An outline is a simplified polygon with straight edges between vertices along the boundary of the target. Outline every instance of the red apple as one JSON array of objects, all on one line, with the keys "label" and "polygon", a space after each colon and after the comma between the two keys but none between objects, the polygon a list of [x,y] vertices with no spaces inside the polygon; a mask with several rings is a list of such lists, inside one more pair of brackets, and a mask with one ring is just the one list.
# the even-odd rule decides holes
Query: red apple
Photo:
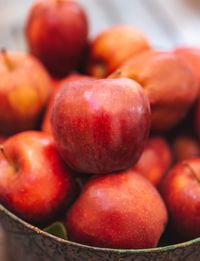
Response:
[{"label": "red apple", "polygon": [[127,25],[117,25],[105,30],[96,37],[91,43],[89,53],[88,64],[86,65],[86,69],[89,74],[98,78],[103,78],[107,76],[117,69],[119,65],[120,65],[128,58],[150,48],[148,41],[145,35],[134,27]]},{"label": "red apple", "polygon": [[200,156],[200,146],[199,142],[197,138],[191,135],[187,134],[181,134],[176,137],[175,138],[172,145],[173,153],[174,158],[177,162],[182,160],[196,156]]},{"label": "red apple", "polygon": [[133,170],[134,170],[148,179],[153,185],[158,186],[163,177],[169,168],[172,162],[172,159],[171,150],[167,142],[164,137],[154,136],[156,137],[150,137],[150,138],[138,162],[133,166]]},{"label": "red apple", "polygon": [[58,77],[63,77],[78,66],[86,47],[87,42],[88,26],[86,14],[80,4],[71,0],[67,1],[59,0],[38,0],[31,8],[26,25],[26,37],[30,51],[41,60],[43,64],[47,67],[51,74]]},{"label": "red apple", "polygon": [[173,127],[182,120],[197,97],[198,91],[198,85],[196,79],[191,71],[189,66],[182,61],[173,52],[150,50],[128,60],[120,67],[121,73],[120,77],[128,77],[137,81],[141,84],[150,101],[151,109],[152,112],[151,125],[152,130],[159,131],[167,131]]},{"label": "red apple", "polygon": [[148,100],[139,84],[132,80],[120,78],[122,79],[109,79],[77,81],[66,84],[58,93],[53,105],[51,118],[52,130],[59,152],[67,164],[73,169],[78,172],[89,173],[107,173],[126,169],[132,166],[137,160],[142,152],[147,140],[150,126],[150,112]]},{"label": "red apple", "polygon": [[72,200],[75,189],[75,184],[70,172],[60,157],[57,151],[53,140],[51,136],[45,133],[33,131],[26,131],[12,136],[4,142],[0,158],[0,202],[7,207],[11,211],[27,221],[34,223],[45,223],[51,221],[68,207]]},{"label": "red apple", "polygon": [[49,100],[48,105],[45,112],[41,127],[41,130],[46,132],[50,134],[52,134],[50,119],[51,111],[54,100],[56,95],[58,91],[59,90],[63,87],[69,82],[79,80],[83,80],[92,79],[92,77],[85,75],[78,74],[76,73],[72,74],[59,81],[53,80],[54,87],[54,91],[51,96]]},{"label": "red apple", "polygon": [[167,212],[164,204],[159,194],[149,181],[132,171],[117,173],[94,177],[85,185],[82,192],[67,214],[66,225],[68,233],[69,239],[76,242],[88,245],[99,247],[128,249],[149,248],[156,246],[164,230],[167,220]]},{"label": "red apple", "polygon": [[196,157],[185,160],[178,163],[174,166],[164,180],[162,187],[162,194],[169,212],[170,221],[170,225],[171,229],[174,233],[181,241],[190,240],[200,236],[200,174],[200,158]]},{"label": "red apple", "polygon": [[9,52],[1,51],[0,54],[0,115],[0,134],[4,135],[8,135],[25,130],[37,128],[40,118],[48,101],[52,89],[51,88],[50,79],[46,71],[40,63],[32,56],[18,52]]}]

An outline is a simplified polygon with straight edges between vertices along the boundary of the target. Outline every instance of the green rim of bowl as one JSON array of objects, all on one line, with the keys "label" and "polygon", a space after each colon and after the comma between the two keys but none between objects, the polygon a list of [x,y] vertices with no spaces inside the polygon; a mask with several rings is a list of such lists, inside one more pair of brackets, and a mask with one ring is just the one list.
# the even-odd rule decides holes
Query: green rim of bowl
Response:
[{"label": "green rim of bowl", "polygon": [[107,252],[119,254],[128,253],[132,254],[147,253],[165,252],[173,250],[187,247],[191,245],[198,244],[200,244],[200,237],[197,238],[186,242],[171,245],[162,247],[143,249],[120,249],[102,248],[85,245],[59,238],[40,229],[26,222],[15,215],[8,210],[2,205],[0,203],[0,211],[2,212],[12,219],[18,222],[24,226],[28,229],[31,230],[37,234],[43,235],[45,237],[53,239],[58,242],[64,244],[69,245],[80,248],[90,250],[101,252]]}]

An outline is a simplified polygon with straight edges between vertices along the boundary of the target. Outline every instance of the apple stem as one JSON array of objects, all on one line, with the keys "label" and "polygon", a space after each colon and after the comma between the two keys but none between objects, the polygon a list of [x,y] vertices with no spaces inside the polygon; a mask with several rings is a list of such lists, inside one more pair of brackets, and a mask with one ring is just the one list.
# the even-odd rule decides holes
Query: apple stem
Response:
[{"label": "apple stem", "polygon": [[15,170],[16,171],[18,171],[18,167],[10,160],[5,152],[3,144],[0,144],[0,151],[5,159]]},{"label": "apple stem", "polygon": [[119,69],[115,71],[106,78],[108,79],[114,79],[122,76],[122,71]]},{"label": "apple stem", "polygon": [[7,67],[10,71],[13,70],[13,66],[10,59],[8,55],[8,51],[7,53],[6,49],[2,48],[4,49],[1,49],[1,53],[3,57],[5,63]]},{"label": "apple stem", "polygon": [[188,168],[196,179],[200,184],[200,178],[191,166],[188,162],[184,162],[184,164],[183,162],[184,166]]}]

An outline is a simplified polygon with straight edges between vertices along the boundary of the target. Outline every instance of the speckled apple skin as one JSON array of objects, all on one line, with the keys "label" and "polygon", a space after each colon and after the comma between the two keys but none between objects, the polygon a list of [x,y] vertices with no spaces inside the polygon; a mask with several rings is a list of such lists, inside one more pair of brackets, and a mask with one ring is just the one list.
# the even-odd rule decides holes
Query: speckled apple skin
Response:
[{"label": "speckled apple skin", "polygon": [[131,80],[130,79],[113,79],[82,81],[78,81],[68,84],[59,91],[53,106],[51,118],[52,130],[59,152],[67,164],[73,169],[79,172],[88,173],[107,173],[126,169],[132,166],[137,160],[141,154],[146,143],[148,137],[150,126],[150,109],[148,100],[139,84]]},{"label": "speckled apple skin", "polygon": [[166,176],[161,185],[161,192],[167,207],[169,214],[169,218],[171,231],[175,234],[178,239],[182,241],[194,239],[200,235],[200,185],[199,181],[200,165],[200,157],[193,157],[181,161],[176,164],[169,172]]},{"label": "speckled apple skin", "polygon": [[34,224],[47,224],[65,212],[67,208],[74,198],[76,187],[72,174],[61,158],[56,148],[53,138],[48,134],[37,131],[26,131],[12,136],[5,141],[3,145],[5,156],[6,154],[7,159],[0,153],[0,202],[23,219]]},{"label": "speckled apple skin", "polygon": [[163,201],[159,194],[152,184],[146,179],[130,169],[129,171],[121,172],[93,177],[84,187],[79,197],[68,212],[66,220],[66,225],[69,239],[76,242],[92,246],[101,247],[121,249],[139,249],[156,247],[160,238],[164,231],[167,223],[168,217],[167,211]]}]

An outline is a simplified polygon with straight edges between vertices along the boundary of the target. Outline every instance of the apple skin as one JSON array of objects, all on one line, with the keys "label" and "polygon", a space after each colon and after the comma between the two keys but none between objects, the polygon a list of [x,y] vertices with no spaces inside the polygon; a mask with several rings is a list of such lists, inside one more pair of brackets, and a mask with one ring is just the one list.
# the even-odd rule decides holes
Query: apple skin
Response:
[{"label": "apple skin", "polygon": [[91,77],[86,75],[82,75],[77,73],[73,73],[59,81],[54,80],[53,78],[52,82],[53,81],[54,90],[49,100],[48,105],[45,112],[41,126],[41,130],[50,134],[52,134],[50,119],[51,111],[54,100],[58,91],[63,87],[69,82],[79,80],[90,80],[93,78]]},{"label": "apple skin", "polygon": [[51,136],[45,133],[34,131],[27,131],[14,135],[7,139],[3,145],[6,159],[1,152],[0,157],[0,201],[3,205],[23,219],[34,224],[45,224],[53,220],[66,210],[75,195],[76,186],[70,171],[66,166],[58,153],[53,140]]},{"label": "apple skin", "polygon": [[131,26],[127,25],[116,25],[106,30],[101,33],[91,42],[88,57],[88,62],[86,65],[86,70],[88,74],[93,76],[97,78],[104,78],[110,74],[114,71],[128,58],[151,48],[146,37],[142,32]]},{"label": "apple skin", "polygon": [[167,222],[167,212],[163,201],[157,191],[148,180],[132,171],[122,172],[93,177],[84,187],[82,192],[79,197],[72,206],[67,214],[66,223],[69,239],[76,242],[92,246],[99,247],[125,249],[152,248],[156,246],[164,229]]},{"label": "apple skin", "polygon": [[164,137],[158,136],[152,136],[154,137],[150,137],[146,146],[143,151],[142,155],[141,156],[137,162],[133,167],[133,170],[147,178],[154,186],[158,186],[169,168],[172,162],[172,153],[169,145]]},{"label": "apple skin", "polygon": [[[6,54],[0,53],[0,104],[1,102],[0,111],[0,135],[10,135],[22,131],[35,128],[38,126],[40,118],[45,108],[52,90],[50,79],[44,67],[33,57],[24,53],[16,52],[7,52]],[[6,63],[4,54],[7,57],[7,63]]]},{"label": "apple skin", "polygon": [[178,162],[182,160],[184,160],[188,158],[200,156],[200,145],[198,139],[193,135],[185,134],[181,134],[176,136],[172,144],[173,156],[175,161]]},{"label": "apple skin", "polygon": [[194,74],[197,78],[199,83],[199,91],[200,89],[200,48],[198,48],[182,46],[183,47],[179,47],[174,50],[175,54],[180,58],[186,63],[189,65]]},{"label": "apple skin", "polygon": [[87,42],[88,24],[86,15],[79,3],[72,1],[68,1],[56,0],[52,1],[44,0],[39,0],[32,6],[26,24],[25,34],[30,52],[40,59],[52,75],[59,77],[63,77],[78,66],[81,60],[85,50]]},{"label": "apple skin", "polygon": [[168,131],[182,120],[197,97],[198,91],[198,85],[196,79],[191,71],[189,66],[179,59],[173,52],[152,50],[143,53],[126,61],[125,63],[120,66],[121,74],[119,77],[127,77],[138,81],[144,89],[147,96],[148,96],[150,103],[152,115],[151,122],[151,129],[154,131]]},{"label": "apple skin", "polygon": [[131,167],[137,160],[141,154],[147,141],[150,127],[150,112],[149,103],[141,86],[137,82],[122,77],[121,79],[108,79],[77,81],[66,84],[58,93],[53,105],[51,117],[51,124],[52,130],[59,152],[67,164],[73,169],[78,172],[100,174],[123,170]]},{"label": "apple skin", "polygon": [[169,220],[171,231],[176,238],[181,241],[190,240],[200,236],[200,218],[199,220],[200,212],[200,175],[199,177],[200,169],[200,157],[194,157],[180,162],[175,165],[166,176],[162,184],[161,189],[161,193],[168,209],[169,215]]}]

